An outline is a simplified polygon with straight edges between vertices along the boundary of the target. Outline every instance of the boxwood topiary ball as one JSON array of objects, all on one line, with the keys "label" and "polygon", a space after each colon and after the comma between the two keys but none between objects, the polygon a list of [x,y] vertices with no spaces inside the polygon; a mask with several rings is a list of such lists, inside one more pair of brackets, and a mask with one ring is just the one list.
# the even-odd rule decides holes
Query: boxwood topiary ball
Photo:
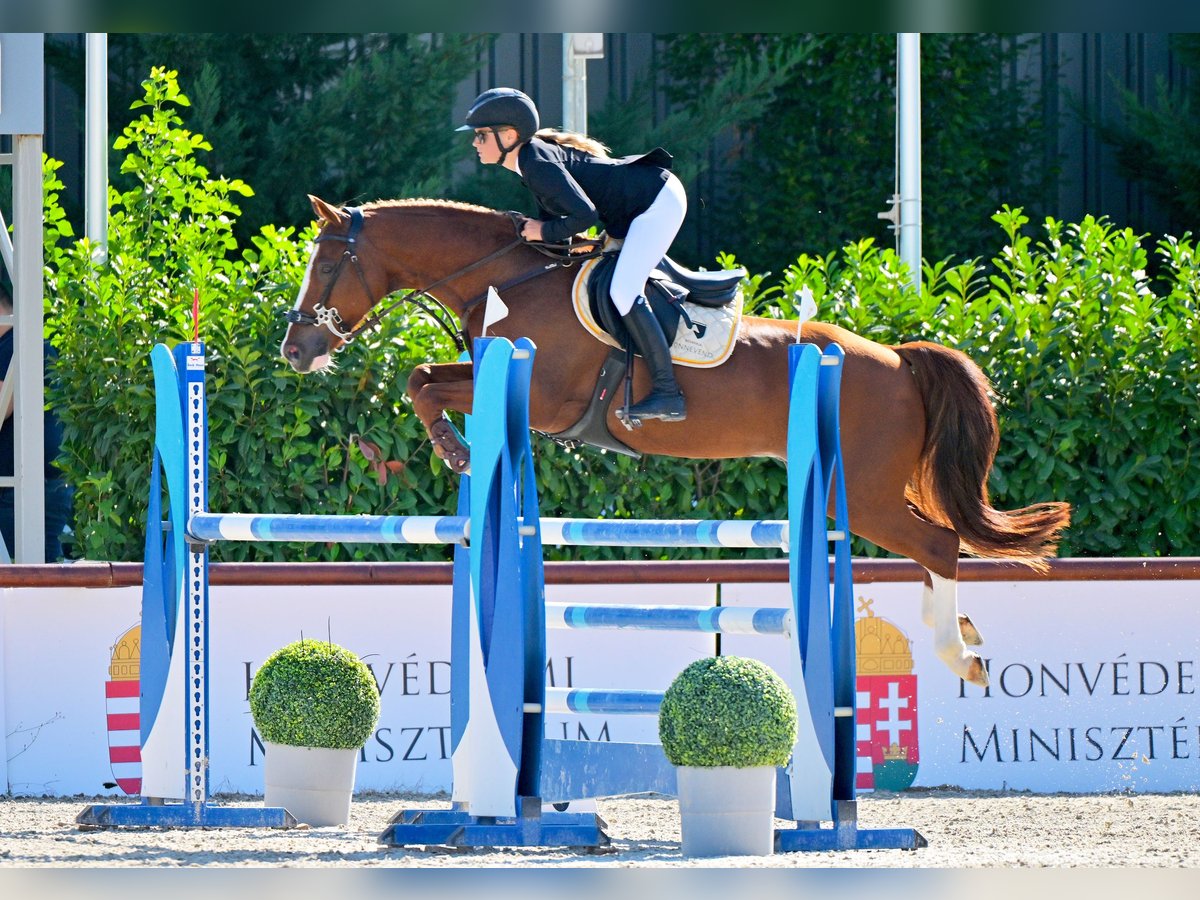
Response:
[{"label": "boxwood topiary ball", "polygon": [[725,656],[698,660],[691,664],[676,677],[664,696],[659,715],[659,733],[666,757],[676,766],[715,767],[783,766],[788,762],[796,736],[796,704],[790,688],[770,667],[759,661],[746,658]]},{"label": "boxwood topiary ball", "polygon": [[380,711],[379,693],[370,670],[354,653],[333,643],[301,639],[271,654],[256,673],[250,691],[250,706],[255,725],[264,741],[290,746],[353,749],[363,746],[374,730]]}]

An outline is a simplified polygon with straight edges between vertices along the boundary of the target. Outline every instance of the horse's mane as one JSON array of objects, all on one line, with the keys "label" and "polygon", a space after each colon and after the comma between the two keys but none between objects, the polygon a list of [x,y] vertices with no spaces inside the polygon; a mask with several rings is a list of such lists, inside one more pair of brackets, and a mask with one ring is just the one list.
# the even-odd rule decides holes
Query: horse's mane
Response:
[{"label": "horse's mane", "polygon": [[374,210],[385,210],[399,208],[420,208],[435,211],[441,210],[491,214],[497,216],[502,216],[506,214],[490,208],[470,203],[452,200],[423,198],[405,198],[397,199],[379,200],[367,203],[362,206],[363,211]]}]

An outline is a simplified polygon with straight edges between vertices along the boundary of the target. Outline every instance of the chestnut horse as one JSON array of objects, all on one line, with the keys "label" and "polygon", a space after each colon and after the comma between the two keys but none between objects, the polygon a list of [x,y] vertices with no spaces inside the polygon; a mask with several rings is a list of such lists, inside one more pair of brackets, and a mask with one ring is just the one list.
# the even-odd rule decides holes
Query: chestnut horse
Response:
[{"label": "chestnut horse", "polygon": [[[801,339],[823,347],[836,341],[845,351],[840,414],[850,522],[855,533],[892,552],[913,559],[927,570],[921,613],[934,632],[935,650],[957,676],[980,686],[988,683],[979,655],[967,647],[982,643],[971,621],[957,612],[957,568],[960,552],[1043,568],[1070,516],[1068,504],[1051,502],[1003,512],[989,505],[986,484],[998,445],[998,428],[985,374],[962,352],[924,341],[886,347],[831,324],[804,322]],[[454,314],[464,335],[480,335],[489,285],[501,291],[510,313],[488,331],[508,338],[529,337],[538,347],[530,398],[530,427],[544,433],[561,433],[585,412],[609,347],[594,339],[578,322],[568,296],[577,268],[547,265],[547,257],[518,239],[511,215],[460,203],[425,200],[380,201],[347,211],[310,196],[321,227],[280,351],[298,373],[314,372],[330,364],[331,354],[389,310],[371,312],[382,299],[401,289],[416,289],[407,299],[433,299]],[[687,398],[688,418],[680,423],[649,421],[633,431],[625,431],[610,408],[608,428],[640,453],[696,458],[786,457],[788,346],[797,339],[797,322],[745,317],[730,360],[712,369],[677,367],[676,376]],[[458,473],[467,470],[469,455],[445,420],[444,410],[472,411],[472,364],[456,363],[418,365],[408,381],[408,393],[437,453]],[[639,358],[634,371],[634,397],[645,394],[650,376]]]}]

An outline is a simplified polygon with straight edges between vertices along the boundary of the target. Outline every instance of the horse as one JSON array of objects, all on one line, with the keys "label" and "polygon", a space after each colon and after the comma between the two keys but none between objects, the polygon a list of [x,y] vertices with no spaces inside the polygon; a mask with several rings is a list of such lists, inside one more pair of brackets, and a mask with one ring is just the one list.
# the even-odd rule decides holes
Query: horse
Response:
[{"label": "horse", "polygon": [[[854,533],[925,568],[921,618],[933,630],[935,654],[962,680],[985,688],[989,676],[976,650],[983,640],[968,616],[958,614],[957,577],[959,553],[1010,561],[1043,570],[1071,516],[1068,503],[1044,502],[1005,512],[991,507],[986,486],[1000,439],[986,374],[965,353],[923,340],[887,347],[832,324],[806,320],[799,338],[822,348],[836,342],[845,352],[840,412],[849,519]],[[489,328],[492,336],[531,338],[538,348],[530,392],[530,427],[551,435],[572,427],[589,406],[599,372],[610,350],[580,325],[569,298],[577,268],[553,262],[518,236],[519,216],[473,205],[443,200],[382,200],[349,210],[308,195],[320,226],[280,350],[295,372],[309,373],[329,366],[333,353],[406,299],[418,302],[454,333],[442,310],[454,315],[463,336],[481,335],[489,287],[497,286],[510,312]],[[649,421],[629,432],[620,427],[613,408],[606,415],[610,431],[639,453],[699,459],[765,457],[786,461],[788,346],[798,340],[797,322],[745,316],[730,359],[714,369],[676,367],[676,377],[687,399],[688,417],[682,422]],[[412,372],[406,390],[436,453],[456,472],[468,471],[470,457],[444,412],[471,413],[473,389],[471,362],[423,363]],[[634,397],[647,392],[650,374],[639,358],[633,367]]]}]

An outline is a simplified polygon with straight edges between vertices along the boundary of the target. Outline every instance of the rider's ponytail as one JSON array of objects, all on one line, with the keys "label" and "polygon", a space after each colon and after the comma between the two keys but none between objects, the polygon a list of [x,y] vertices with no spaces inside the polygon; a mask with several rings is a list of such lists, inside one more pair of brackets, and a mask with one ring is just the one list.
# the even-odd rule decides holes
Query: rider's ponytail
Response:
[{"label": "rider's ponytail", "polygon": [[591,155],[605,158],[609,157],[609,148],[598,140],[576,132],[565,132],[547,128],[536,132],[535,137],[548,142],[575,148]]}]

